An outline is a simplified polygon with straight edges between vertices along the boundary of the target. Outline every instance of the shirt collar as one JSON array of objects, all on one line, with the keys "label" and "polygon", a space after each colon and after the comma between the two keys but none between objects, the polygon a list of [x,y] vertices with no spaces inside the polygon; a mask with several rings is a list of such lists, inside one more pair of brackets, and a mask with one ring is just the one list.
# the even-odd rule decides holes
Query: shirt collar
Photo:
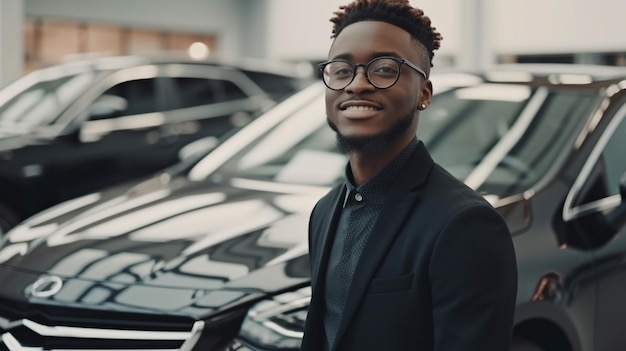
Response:
[{"label": "shirt collar", "polygon": [[414,137],[408,145],[389,163],[375,176],[367,182],[357,187],[353,184],[353,177],[349,163],[347,164],[345,174],[346,197],[354,190],[355,190],[362,194],[367,198],[381,198],[378,195],[384,194],[395,180],[401,169],[409,159],[411,155],[415,150],[418,144],[417,137]]}]

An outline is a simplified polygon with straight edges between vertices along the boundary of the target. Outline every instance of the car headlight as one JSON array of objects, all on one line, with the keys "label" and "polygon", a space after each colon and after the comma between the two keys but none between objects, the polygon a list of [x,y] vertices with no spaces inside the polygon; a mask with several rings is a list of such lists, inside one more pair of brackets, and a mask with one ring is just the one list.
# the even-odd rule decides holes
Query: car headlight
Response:
[{"label": "car headlight", "polygon": [[311,297],[311,287],[307,286],[294,291],[287,292],[262,301],[250,308],[241,328],[239,337],[242,342],[254,348],[268,349],[299,350],[304,332],[304,327]]}]

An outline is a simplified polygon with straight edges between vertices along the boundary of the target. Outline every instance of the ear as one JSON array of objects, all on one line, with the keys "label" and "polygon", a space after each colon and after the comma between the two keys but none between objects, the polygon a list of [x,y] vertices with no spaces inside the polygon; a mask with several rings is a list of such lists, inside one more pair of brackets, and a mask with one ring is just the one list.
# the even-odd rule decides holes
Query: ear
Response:
[{"label": "ear", "polygon": [[417,96],[418,101],[418,105],[422,110],[428,107],[432,100],[433,92],[432,82],[430,80],[426,80],[421,83],[421,85],[418,97]]}]

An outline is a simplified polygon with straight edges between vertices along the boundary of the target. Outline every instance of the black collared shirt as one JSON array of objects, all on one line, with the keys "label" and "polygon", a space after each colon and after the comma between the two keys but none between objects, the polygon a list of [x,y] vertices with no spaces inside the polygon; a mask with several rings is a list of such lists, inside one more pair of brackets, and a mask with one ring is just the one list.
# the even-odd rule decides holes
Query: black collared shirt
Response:
[{"label": "black collared shirt", "polygon": [[349,289],[357,264],[385,202],[389,189],[419,143],[415,137],[408,146],[372,179],[360,186],[354,186],[350,165],[346,166],[346,197],[331,251],[325,283],[325,297],[326,305],[324,319],[328,350],[333,345]]}]

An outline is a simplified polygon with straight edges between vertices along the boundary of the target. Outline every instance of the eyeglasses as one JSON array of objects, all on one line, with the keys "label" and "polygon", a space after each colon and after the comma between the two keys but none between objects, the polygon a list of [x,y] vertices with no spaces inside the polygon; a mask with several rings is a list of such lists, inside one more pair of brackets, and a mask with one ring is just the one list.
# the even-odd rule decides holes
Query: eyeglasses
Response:
[{"label": "eyeglasses", "polygon": [[379,89],[387,89],[394,85],[399,79],[401,65],[405,64],[427,79],[426,73],[421,69],[406,59],[394,57],[385,57],[376,57],[366,64],[352,64],[344,60],[333,60],[319,64],[318,66],[322,73],[324,83],[330,90],[343,90],[353,81],[356,76],[358,67],[362,66],[365,72],[366,78],[370,84]]}]

